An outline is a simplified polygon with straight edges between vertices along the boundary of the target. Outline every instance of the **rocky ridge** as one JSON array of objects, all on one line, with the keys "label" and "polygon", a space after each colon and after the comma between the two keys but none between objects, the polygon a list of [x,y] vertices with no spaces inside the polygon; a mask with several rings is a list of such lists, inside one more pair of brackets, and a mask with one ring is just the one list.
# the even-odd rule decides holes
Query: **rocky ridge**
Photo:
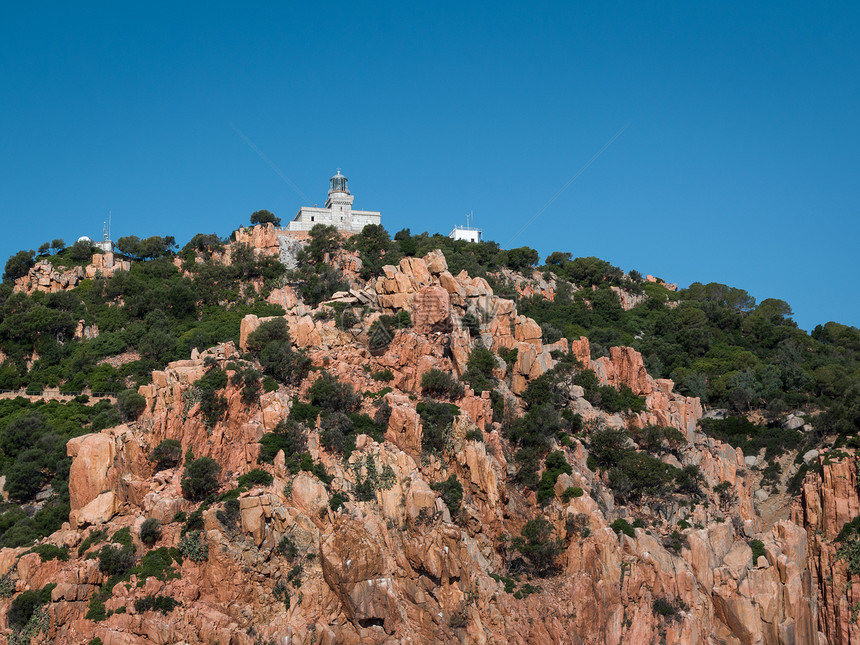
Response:
[{"label": "rocky ridge", "polygon": [[51,293],[73,289],[84,279],[92,279],[98,276],[111,277],[118,271],[129,271],[131,262],[124,260],[116,259],[113,253],[94,253],[89,265],[59,270],[48,260],[41,260],[31,267],[26,275],[15,280],[13,291],[25,293],[29,295],[37,291]]},{"label": "rocky ridge", "polygon": [[[496,296],[484,280],[450,272],[440,252],[387,267],[372,289],[380,311],[346,330],[301,304],[287,287],[275,297],[291,304],[285,317],[295,346],[306,349],[313,363],[364,393],[380,386],[368,374],[385,368],[393,372],[392,391],[384,395],[391,409],[384,443],[362,435],[347,463],[320,448],[317,430],[309,434],[309,450],[333,478],[330,488],[308,473],[290,475],[281,452],[270,469],[275,481],[240,494],[237,526],[225,527],[213,507],[203,513],[207,561],[182,560],[178,578],[136,580],[117,586],[105,609],[126,609],[99,623],[85,618],[90,600],[106,579],[95,560],[74,555],[82,540],[96,530],[130,527],[136,550],[145,551],[138,534],[144,518],[155,517],[165,524],[159,545],[177,545],[181,525],[172,518],[195,507],[180,494],[181,467],[155,473],[147,455],[163,439],[176,439],[196,456],[211,456],[221,465],[224,488],[234,485],[237,476],[257,466],[260,437],[288,414],[294,396],[301,396],[310,384],[264,393],[257,405],[247,407],[235,386],[227,386],[225,420],[207,428],[194,395],[196,382],[212,363],[228,371],[261,319],[249,315],[242,323],[239,351],[228,342],[154,372],[152,384],[139,388],[147,407],[138,421],[71,440],[70,523],[47,541],[72,548],[69,561],[45,561],[21,548],[0,550],[0,571],[21,591],[57,582],[46,610],[52,626],[41,642],[85,643],[97,636],[105,643],[364,643],[619,643],[623,642],[838,643],[818,609],[822,570],[835,565],[816,532],[829,536],[858,506],[849,470],[808,476],[793,516],[762,534],[753,502],[752,480],[741,451],[697,433],[700,401],[673,393],[673,382],[648,376],[639,353],[629,348],[612,348],[610,356],[592,360],[587,339],[544,345],[536,322],[517,313],[513,302]],[[625,386],[646,398],[646,411],[625,420],[591,406],[573,385],[569,405],[592,424],[642,426],[652,423],[678,428],[687,437],[677,465],[699,465],[707,485],[706,503],[658,509],[617,507],[604,474],[589,468],[585,443],[575,438],[563,450],[574,473],[559,476],[553,499],[543,512],[564,540],[559,572],[518,596],[505,590],[508,553],[499,543],[540,511],[533,494],[510,485],[505,441],[488,399],[467,389],[457,404],[463,412],[451,432],[452,450],[443,458],[421,456],[422,423],[413,399],[422,375],[432,367],[462,375],[471,349],[479,344],[490,349],[518,350],[511,368],[499,364],[499,377],[509,376],[511,400],[570,351],[606,385]],[[370,462],[393,476],[371,501],[349,501],[338,512],[329,508],[331,495],[353,489]],[[368,327],[380,313],[410,312],[414,327],[397,331],[383,354],[375,355],[367,346]],[[464,485],[463,513],[456,519],[431,485],[454,473]],[[134,610],[133,600],[156,592],[183,603],[168,615]],[[610,525],[621,517],[647,520],[630,535],[615,532]],[[822,596],[822,611],[846,619],[844,602]],[[725,481],[736,498],[729,503],[709,489]],[[765,552],[754,563],[749,539],[761,540]],[[278,547],[287,536],[296,548],[292,557]],[[682,519],[687,526],[673,545],[670,534]],[[576,485],[584,495],[565,500],[564,491]],[[0,600],[0,628],[4,628],[8,600]],[[475,428],[482,430],[484,441],[465,438]],[[276,590],[290,588],[289,607]],[[673,611],[654,611],[660,600]],[[300,564],[299,585],[290,576]]]}]

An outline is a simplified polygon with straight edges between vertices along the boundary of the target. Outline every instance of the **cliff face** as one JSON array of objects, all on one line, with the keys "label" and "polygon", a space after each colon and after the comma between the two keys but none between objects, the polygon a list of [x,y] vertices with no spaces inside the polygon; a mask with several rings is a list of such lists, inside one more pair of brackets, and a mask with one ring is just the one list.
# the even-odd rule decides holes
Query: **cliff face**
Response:
[{"label": "cliff face", "polygon": [[[138,421],[69,441],[71,511],[69,525],[49,538],[51,544],[70,547],[69,560],[41,562],[38,554],[21,549],[0,550],[0,571],[20,591],[57,583],[45,608],[51,626],[40,642],[87,643],[96,636],[104,643],[473,643],[820,643],[819,629],[831,643],[849,643],[851,605],[835,582],[842,561],[834,561],[827,539],[858,512],[854,466],[825,465],[821,480],[810,474],[792,516],[763,533],[753,502],[753,480],[740,451],[695,432],[702,411],[699,401],[673,393],[673,382],[648,376],[639,353],[629,348],[612,348],[610,356],[592,361],[587,339],[544,345],[536,322],[518,314],[512,301],[496,297],[483,279],[450,273],[440,252],[387,267],[369,295],[385,313],[409,310],[414,327],[397,331],[382,354],[367,348],[369,326],[378,312],[348,330],[295,302],[285,317],[295,346],[305,348],[313,363],[364,394],[381,389],[370,374],[387,369],[392,372],[391,391],[382,395],[391,409],[383,443],[361,434],[348,461],[321,449],[318,428],[309,431],[308,450],[332,478],[328,485],[308,472],[290,473],[282,450],[268,467],[274,481],[239,494],[235,521],[224,521],[222,501],[203,512],[200,538],[208,558],[177,558],[170,567],[176,575],[134,574],[105,600],[106,620],[86,619],[92,599],[109,578],[78,546],[97,530],[129,527],[138,556],[148,551],[138,537],[144,518],[159,518],[164,528],[156,547],[179,545],[183,524],[176,517],[197,507],[181,495],[182,466],[156,472],[148,455],[163,439],[176,439],[197,457],[210,456],[221,465],[222,491],[236,486],[236,477],[258,466],[259,439],[288,415],[293,397],[304,395],[312,380],[266,393],[249,406],[233,384],[224,388],[225,418],[207,428],[194,383],[214,364],[231,376],[249,335],[262,321],[253,315],[243,320],[239,350],[228,342],[172,364],[139,389],[147,404]],[[450,432],[450,446],[441,456],[421,454],[423,426],[416,404],[421,375],[433,367],[462,375],[470,352],[479,343],[486,348],[519,350],[508,374],[500,361],[499,377],[510,376],[510,399],[557,363],[558,352],[572,352],[607,385],[626,385],[646,398],[646,411],[629,419],[609,415],[585,402],[580,388],[570,387],[568,405],[597,426],[661,424],[681,430],[688,440],[668,462],[699,466],[704,480],[702,499],[692,504],[654,500],[634,506],[617,506],[605,473],[591,470],[585,443],[574,437],[562,450],[573,472],[559,475],[552,498],[541,508],[533,492],[512,483],[511,451],[487,396],[467,390],[456,402],[461,411]],[[527,521],[542,514],[560,540],[556,574],[539,579],[505,577],[515,555],[509,544]],[[433,486],[454,474],[463,486],[462,510],[454,515]],[[332,497],[353,492],[371,471],[387,474],[366,501],[356,496],[334,511]],[[135,609],[134,600],[153,595],[169,596],[182,604],[166,614]],[[610,527],[620,518],[640,520],[628,535]],[[762,541],[764,554],[753,561],[752,538]],[[375,397],[364,396],[361,411],[373,414]],[[0,627],[4,628],[9,599],[0,599]],[[711,490],[724,481],[733,498]],[[480,324],[463,324],[472,314]],[[564,494],[577,486],[582,496]]]},{"label": "cliff face", "polygon": [[854,588],[857,577],[849,571],[849,560],[837,557],[837,550],[841,543],[835,540],[845,524],[860,514],[857,484],[857,469],[855,456],[824,453],[815,459],[821,471],[808,474],[802,483],[801,491],[792,508],[792,521],[805,527],[808,535],[808,561],[811,574],[818,591],[819,603],[818,629],[826,636],[828,645],[847,645],[860,642],[860,627],[856,622],[860,600],[860,590]]}]

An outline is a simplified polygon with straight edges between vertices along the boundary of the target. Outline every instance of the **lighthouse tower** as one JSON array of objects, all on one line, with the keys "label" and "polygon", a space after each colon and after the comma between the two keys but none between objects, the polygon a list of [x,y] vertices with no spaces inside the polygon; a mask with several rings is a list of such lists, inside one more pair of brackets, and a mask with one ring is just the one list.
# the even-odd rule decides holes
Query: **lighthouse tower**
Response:
[{"label": "lighthouse tower", "polygon": [[336,175],[330,178],[330,186],[327,199],[325,203],[325,208],[331,210],[331,223],[339,229],[352,230],[352,206],[354,198],[350,193],[347,185],[348,181],[346,177],[341,174],[340,169],[338,169]]},{"label": "lighthouse tower", "polygon": [[369,211],[353,210],[352,206],[354,199],[348,188],[348,180],[338,169],[335,175],[330,178],[330,187],[324,208],[304,206],[300,208],[298,213],[288,226],[289,231],[307,232],[317,224],[331,225],[345,233],[359,233],[368,224],[381,224],[381,214],[376,211]]}]

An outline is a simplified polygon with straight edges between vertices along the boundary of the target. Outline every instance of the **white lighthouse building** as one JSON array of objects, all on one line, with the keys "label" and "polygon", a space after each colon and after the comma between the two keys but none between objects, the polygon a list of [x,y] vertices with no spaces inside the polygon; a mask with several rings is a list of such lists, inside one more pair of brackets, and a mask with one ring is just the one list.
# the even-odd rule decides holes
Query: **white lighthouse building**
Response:
[{"label": "white lighthouse building", "polygon": [[352,206],[354,199],[347,186],[347,179],[338,169],[337,174],[330,179],[330,187],[324,208],[314,207],[302,207],[288,226],[288,231],[308,231],[318,224],[335,226],[338,230],[354,233],[361,232],[364,227],[369,224],[381,225],[381,213],[374,211],[353,210]]}]

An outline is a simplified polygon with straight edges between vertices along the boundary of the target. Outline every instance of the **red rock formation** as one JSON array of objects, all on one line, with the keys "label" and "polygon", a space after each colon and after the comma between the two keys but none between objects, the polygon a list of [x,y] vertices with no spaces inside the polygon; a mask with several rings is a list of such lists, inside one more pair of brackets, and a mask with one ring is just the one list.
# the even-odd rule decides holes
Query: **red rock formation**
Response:
[{"label": "red rock formation", "polygon": [[647,295],[643,293],[631,293],[631,292],[616,286],[610,286],[610,289],[617,294],[622,307],[626,311],[627,311],[643,303],[647,300]]},{"label": "red rock formation", "polygon": [[[272,223],[261,225],[257,225],[249,227],[241,227],[235,231],[232,236],[232,242],[238,244],[245,244],[251,247],[255,254],[262,256],[278,257],[280,249],[278,235],[281,231],[275,227]],[[228,251],[232,248],[228,245]]]},{"label": "red rock formation", "polygon": [[677,284],[673,284],[667,283],[651,275],[646,275],[645,279],[646,281],[658,284],[664,287],[670,291],[677,291]]},{"label": "red rock formation", "polygon": [[125,260],[117,260],[113,253],[95,253],[90,264],[83,267],[77,266],[62,270],[57,270],[49,260],[41,260],[31,267],[26,275],[15,280],[13,291],[29,294],[39,291],[50,293],[74,289],[84,279],[91,279],[97,276],[109,278],[119,271],[130,271],[130,262]]},{"label": "red rock formation", "polygon": [[835,540],[845,523],[860,515],[860,501],[858,497],[856,457],[852,454],[847,456],[832,456],[825,452],[814,461],[821,467],[821,473],[810,472],[802,482],[800,495],[795,499],[791,513],[792,521],[806,529],[808,539],[807,556],[813,584],[817,585],[819,608],[817,628],[825,636],[827,645],[849,645],[860,641],[860,626],[856,621],[860,599],[860,590],[853,584],[858,577],[848,572],[848,562],[835,556],[839,545]]},{"label": "red rock formation", "polygon": [[[365,395],[362,410],[371,413],[381,385],[370,374],[387,367],[395,375],[385,399],[391,410],[384,443],[361,434],[348,460],[323,450],[316,429],[308,432],[308,450],[332,478],[328,485],[306,472],[291,474],[282,451],[267,468],[274,482],[239,493],[236,525],[221,523],[219,501],[202,514],[208,559],[174,564],[178,576],[116,584],[106,609],[126,608],[99,623],[85,618],[90,600],[106,580],[96,561],[76,553],[91,524],[109,532],[129,526],[139,556],[144,550],[138,536],[144,516],[161,519],[165,528],[157,546],[178,546],[182,529],[174,514],[195,508],[180,493],[181,467],[155,473],[147,455],[162,439],[177,439],[196,456],[212,456],[221,466],[224,489],[233,486],[237,476],[258,466],[259,438],[287,416],[292,397],[307,391],[310,382],[264,394],[257,405],[247,406],[232,385],[223,391],[229,406],[224,420],[207,428],[200,416],[194,388],[211,358],[224,369],[239,356],[230,342],[153,372],[152,384],[139,388],[147,404],[139,421],[69,441],[71,523],[47,541],[71,547],[69,561],[45,561],[23,549],[0,549],[0,576],[8,574],[19,591],[57,582],[46,610],[51,622],[44,641],[83,644],[98,636],[105,643],[373,643],[750,643],[815,643],[822,621],[834,620],[847,635],[853,629],[842,586],[818,605],[814,580],[840,570],[824,540],[859,508],[852,470],[825,469],[824,484],[808,476],[795,522],[778,522],[763,535],[752,501],[752,479],[739,450],[693,433],[702,409],[697,400],[675,394],[672,381],[651,379],[634,349],[613,347],[609,357],[592,361],[587,339],[544,345],[535,322],[518,314],[512,302],[496,297],[484,280],[450,275],[441,252],[388,267],[375,284],[379,304],[389,314],[406,307],[416,326],[397,332],[382,356],[371,356],[363,336],[374,317],[362,321],[362,332],[343,332],[299,303],[285,316],[294,342],[315,364]],[[511,451],[492,415],[489,396],[476,396],[467,388],[442,455],[421,454],[422,425],[415,406],[421,374],[433,366],[460,374],[478,338],[487,347],[519,350],[510,375],[514,393],[555,364],[552,351],[571,352],[606,384],[625,385],[646,397],[648,408],[635,423],[664,422],[689,432],[673,463],[699,466],[706,484],[701,503],[685,506],[659,499],[617,508],[605,474],[591,471],[583,442],[560,447],[574,472],[559,476],[552,499],[540,508],[533,491],[508,484],[517,467],[505,458]],[[509,543],[528,519],[540,514],[549,519],[563,544],[557,576],[513,581],[517,596],[506,590],[503,575],[516,554]],[[454,514],[432,486],[454,474],[463,487],[462,511]],[[167,614],[136,611],[135,600],[150,594],[171,596],[183,604]],[[644,519],[631,537],[610,528],[616,518]],[[240,347],[262,320],[251,315],[241,322]],[[724,480],[737,498],[731,503],[719,498],[711,488]],[[748,539],[761,539],[766,553],[754,563]],[[608,424],[625,421],[590,408],[591,419]],[[477,339],[462,316],[479,311]],[[359,483],[376,471],[378,484],[357,494]],[[655,612],[655,600],[676,608],[674,616]],[[349,498],[337,511],[332,508],[335,493]],[[564,502],[566,490],[576,485],[583,493]],[[812,572],[807,565],[808,552],[821,554]],[[0,598],[0,629],[10,602]]]}]

